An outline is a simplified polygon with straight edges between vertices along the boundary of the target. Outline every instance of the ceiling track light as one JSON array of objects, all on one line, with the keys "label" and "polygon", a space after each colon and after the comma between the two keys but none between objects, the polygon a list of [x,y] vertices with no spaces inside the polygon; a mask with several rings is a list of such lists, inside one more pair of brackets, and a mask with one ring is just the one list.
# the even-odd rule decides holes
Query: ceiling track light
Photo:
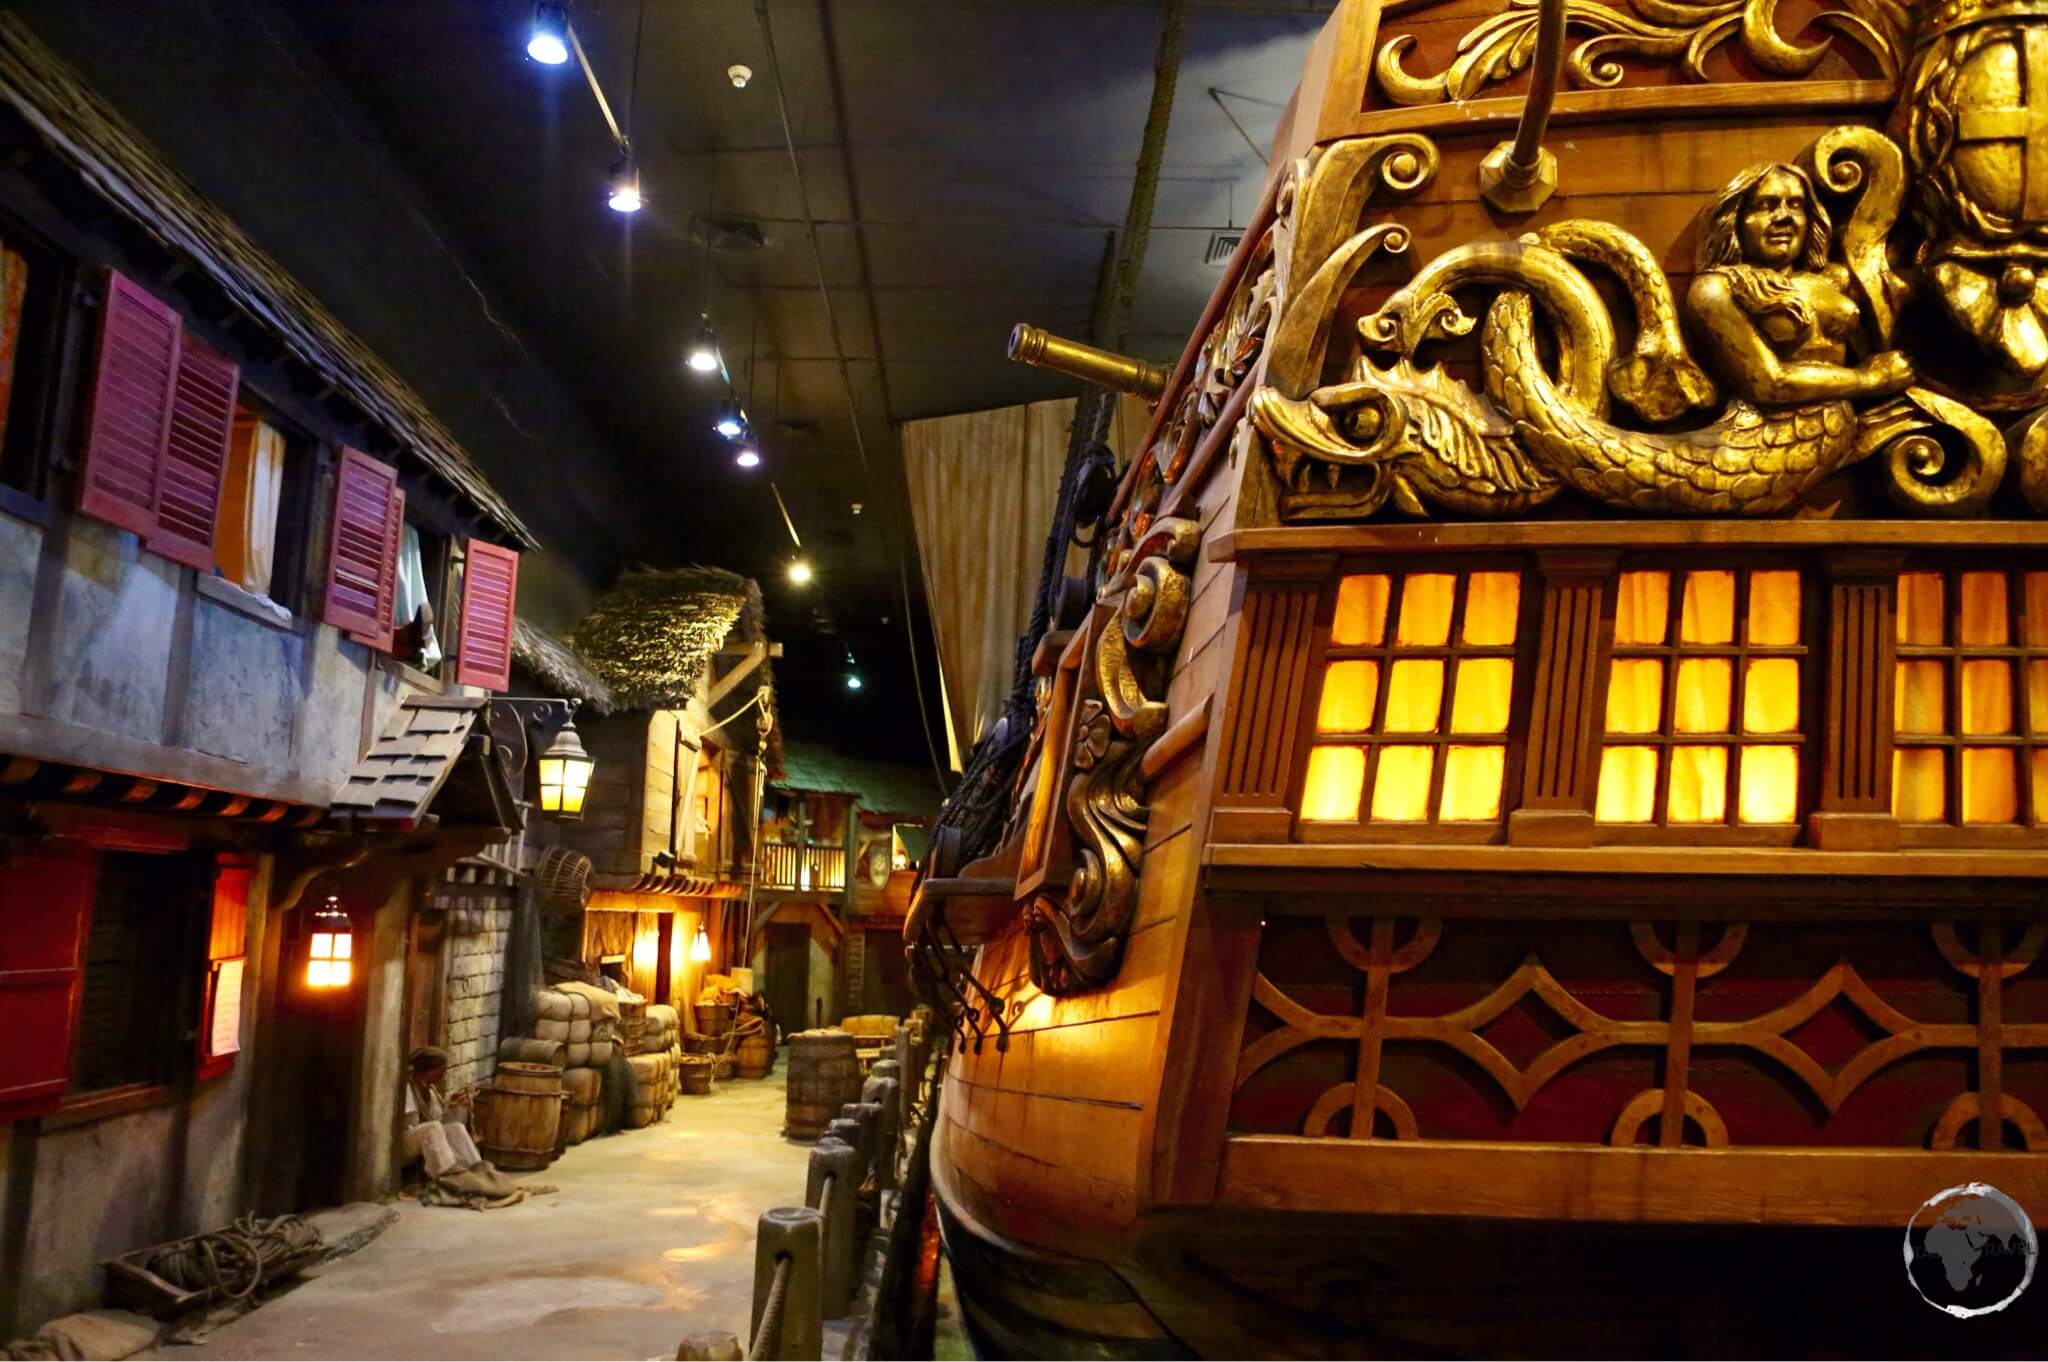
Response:
[{"label": "ceiling track light", "polygon": [[557,65],[565,63],[569,57],[568,24],[564,5],[553,0],[543,0],[535,6],[526,52],[534,60],[543,64]]},{"label": "ceiling track light", "polygon": [[715,332],[706,313],[702,319],[699,331],[687,355],[688,368],[699,373],[710,373],[720,371],[722,364]]},{"label": "ceiling track light", "polygon": [[791,583],[800,586],[808,584],[813,578],[813,571],[807,559],[799,557],[790,562],[787,572],[788,578]]},{"label": "ceiling track light", "polygon": [[756,447],[749,443],[739,445],[735,455],[735,464],[742,469],[752,469],[758,467],[761,462],[761,457]]},{"label": "ceiling track light", "polygon": [[629,149],[622,148],[620,159],[614,163],[607,181],[607,204],[613,211],[623,214],[637,213],[645,204],[641,192],[639,171]]},{"label": "ceiling track light", "polygon": [[721,406],[713,427],[716,433],[729,440],[737,440],[748,433],[748,423],[745,411],[739,405],[735,399],[728,397]]}]

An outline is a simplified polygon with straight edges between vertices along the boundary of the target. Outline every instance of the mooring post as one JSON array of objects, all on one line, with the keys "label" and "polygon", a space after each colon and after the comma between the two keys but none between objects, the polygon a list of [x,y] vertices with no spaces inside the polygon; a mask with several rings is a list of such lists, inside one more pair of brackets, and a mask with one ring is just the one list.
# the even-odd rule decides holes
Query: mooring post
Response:
[{"label": "mooring post", "polygon": [[780,1207],[763,1212],[758,1222],[752,1310],[752,1345],[747,1352],[750,1359],[778,1359],[784,1362],[820,1362],[822,1349],[822,1302],[819,1273],[824,1224],[822,1212],[806,1207]]},{"label": "mooring post", "polygon": [[897,1183],[898,1158],[900,1153],[898,1083],[895,1077],[881,1072],[888,1061],[876,1064],[874,1076],[867,1079],[862,1094],[863,1104],[877,1106],[876,1171],[878,1190],[885,1192],[895,1190]]},{"label": "mooring post", "polygon": [[861,1154],[861,1164],[864,1174],[868,1170],[876,1168],[882,1156],[881,1143],[881,1109],[876,1103],[864,1101],[846,1104],[842,1109],[845,1117],[856,1121],[859,1129],[859,1140],[857,1146]]},{"label": "mooring post", "polygon": [[858,1149],[829,1135],[813,1146],[808,1168],[806,1204],[824,1214],[821,1273],[823,1312],[826,1318],[841,1318],[849,1313],[857,1277],[856,1250],[857,1193],[862,1179]]}]

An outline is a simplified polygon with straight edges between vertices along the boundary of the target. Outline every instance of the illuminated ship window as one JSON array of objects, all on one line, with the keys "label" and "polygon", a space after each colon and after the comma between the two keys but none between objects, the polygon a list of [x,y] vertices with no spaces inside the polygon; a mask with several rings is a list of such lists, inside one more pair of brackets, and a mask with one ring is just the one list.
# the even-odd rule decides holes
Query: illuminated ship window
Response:
[{"label": "illuminated ship window", "polygon": [[1904,823],[2002,825],[2040,822],[2048,811],[2048,572],[1964,571],[1905,573],[1898,578],[1894,686],[1893,812]]},{"label": "illuminated ship window", "polygon": [[1508,570],[1354,575],[1342,579],[1337,590],[1301,804],[1302,820],[1321,823],[1481,823],[1501,820],[1521,596],[1519,574]]},{"label": "illuminated ship window", "polygon": [[1800,805],[1802,664],[1802,588],[1798,572],[1788,570],[1702,569],[1624,572],[1617,583],[1614,641],[1604,716],[1605,735],[1595,807],[1597,822],[1620,825],[1790,825],[1797,821]]}]

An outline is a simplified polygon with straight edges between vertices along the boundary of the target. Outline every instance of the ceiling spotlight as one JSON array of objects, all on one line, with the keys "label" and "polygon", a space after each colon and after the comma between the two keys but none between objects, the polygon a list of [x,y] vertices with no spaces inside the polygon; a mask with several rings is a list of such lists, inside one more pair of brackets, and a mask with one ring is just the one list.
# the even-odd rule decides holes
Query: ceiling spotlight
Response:
[{"label": "ceiling spotlight", "polygon": [[556,65],[567,61],[569,57],[567,19],[564,5],[553,0],[543,0],[535,6],[527,48],[528,55],[534,60],[543,64]]},{"label": "ceiling spotlight", "polygon": [[858,691],[862,689],[863,683],[862,679],[857,672],[850,671],[845,674],[845,688],[850,691]]},{"label": "ceiling spotlight", "polygon": [[722,405],[713,427],[716,432],[728,440],[737,439],[746,432],[747,426],[745,414],[734,399],[728,398]]},{"label": "ceiling spotlight", "polygon": [[744,89],[752,77],[753,73],[750,67],[737,63],[728,67],[726,73],[734,88],[739,89]]},{"label": "ceiling spotlight", "polygon": [[608,178],[608,205],[613,211],[623,214],[637,213],[644,205],[640,187],[640,176],[629,152],[615,163]]},{"label": "ceiling spotlight", "polygon": [[788,578],[792,584],[801,586],[810,582],[813,577],[813,571],[807,560],[799,558],[792,561],[788,568]]},{"label": "ceiling spotlight", "polygon": [[698,333],[687,356],[688,365],[694,372],[709,373],[717,371],[721,366],[715,333],[706,314],[703,320]]},{"label": "ceiling spotlight", "polygon": [[750,443],[739,446],[735,456],[735,462],[741,469],[752,469],[759,466],[761,459],[759,452]]}]

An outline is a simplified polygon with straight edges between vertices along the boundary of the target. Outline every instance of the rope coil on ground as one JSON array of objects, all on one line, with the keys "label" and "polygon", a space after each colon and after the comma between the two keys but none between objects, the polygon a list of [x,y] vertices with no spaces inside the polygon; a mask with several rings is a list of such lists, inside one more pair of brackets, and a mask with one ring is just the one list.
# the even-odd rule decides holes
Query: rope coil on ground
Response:
[{"label": "rope coil on ground", "polygon": [[748,1354],[750,1359],[761,1359],[772,1356],[767,1347],[772,1339],[777,1345],[774,1353],[779,1354],[780,1336],[784,1301],[791,1268],[791,1258],[786,1254],[778,1256],[774,1276],[766,1303]]},{"label": "rope coil on ground", "polygon": [[218,1289],[229,1299],[247,1299],[281,1264],[324,1245],[320,1232],[293,1214],[264,1220],[248,1214],[223,1228],[159,1247],[145,1256],[141,1264],[146,1270],[188,1292]]}]

